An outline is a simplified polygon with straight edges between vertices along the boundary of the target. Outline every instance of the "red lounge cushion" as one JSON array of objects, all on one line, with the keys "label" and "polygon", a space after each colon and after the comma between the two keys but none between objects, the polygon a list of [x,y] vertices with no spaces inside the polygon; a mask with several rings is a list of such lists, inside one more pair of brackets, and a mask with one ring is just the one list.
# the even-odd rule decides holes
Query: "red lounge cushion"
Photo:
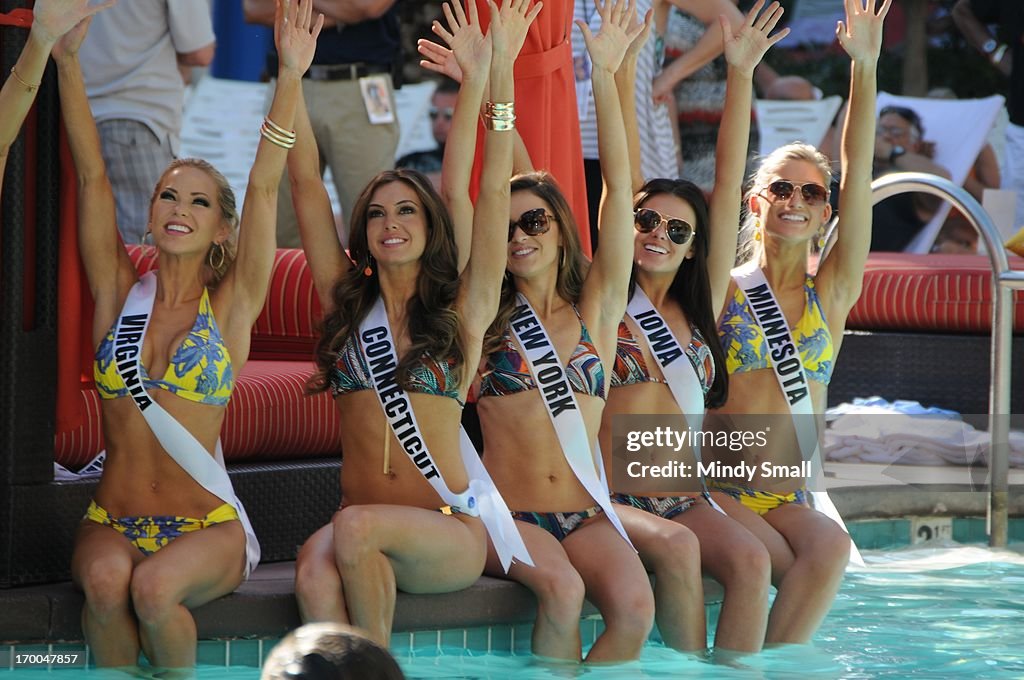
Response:
[{"label": "red lounge cushion", "polygon": [[[872,253],[866,266],[862,294],[850,313],[846,328],[858,330],[937,331],[956,333],[990,333],[992,313],[991,270],[988,257],[977,255],[917,255],[898,253]],[[1024,295],[1016,295],[1014,331],[1024,333]],[[1024,260],[1011,256],[1009,265],[1014,269],[1024,269]]]},{"label": "red lounge cushion", "polygon": [[[311,363],[291,361],[255,361],[247,362],[240,374],[225,417],[222,438],[226,460],[233,462],[296,459],[338,455],[340,444],[340,429],[333,402],[328,392],[305,397],[305,383],[314,370]],[[86,389],[81,392],[85,405],[83,427],[57,434],[55,442],[55,460],[70,469],[79,469],[95,456],[104,446],[101,428],[99,395],[94,389]]]}]

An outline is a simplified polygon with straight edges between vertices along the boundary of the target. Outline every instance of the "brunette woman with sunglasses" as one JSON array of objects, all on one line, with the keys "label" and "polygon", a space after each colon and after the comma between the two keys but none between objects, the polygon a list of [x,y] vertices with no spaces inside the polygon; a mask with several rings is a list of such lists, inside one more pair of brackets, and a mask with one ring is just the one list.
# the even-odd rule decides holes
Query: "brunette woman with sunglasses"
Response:
[{"label": "brunette woman with sunglasses", "polygon": [[[842,177],[839,201],[842,222],[831,255],[819,265],[815,276],[807,273],[810,244],[832,215],[827,192],[832,177],[827,159],[809,145],[796,143],[778,149],[763,161],[745,198],[752,256],[747,264],[734,270],[719,328],[730,378],[729,398],[714,417],[733,432],[761,433],[765,441],[740,452],[743,462],[754,466],[753,477],[718,477],[711,484],[739,500],[725,509],[764,542],[772,558],[772,580],[779,590],[768,619],[766,643],[806,643],[811,639],[834,599],[851,552],[850,538],[840,525],[822,512],[832,506],[821,492],[820,473],[809,480],[804,462],[809,460],[812,470],[821,470],[817,454],[817,416],[824,413],[827,387],[848,314],[859,295],[871,236],[871,169],[875,132],[876,71],[883,25],[892,0],[845,0],[846,21],[837,24],[838,39],[851,58],[850,102],[842,137]],[[809,484],[818,510],[808,506]]]},{"label": "brunette woman with sunglasses", "polygon": [[[705,408],[723,405],[728,391],[728,378],[714,320],[723,306],[734,260],[741,191],[746,159],[753,71],[769,47],[789,34],[787,29],[770,36],[784,11],[776,1],[762,13],[765,1],[756,4],[735,36],[729,23],[721,20],[728,73],[724,114],[718,139],[715,186],[710,209],[699,186],[686,180],[657,179],[647,182],[635,196],[634,275],[628,311],[619,328],[612,388],[602,419],[601,443],[618,513],[647,568],[654,572],[658,628],[665,643],[678,649],[704,648],[706,642],[701,567],[725,586],[725,596],[714,642],[716,649],[749,652],[761,650],[767,621],[770,568],[768,552],[757,538],[715,506],[736,502],[722,494],[715,494],[714,504],[697,472],[699,446],[669,456],[692,472],[682,478],[634,480],[627,476],[621,461],[660,462],[641,453],[612,452],[613,419],[620,415],[659,414],[676,417],[658,423],[684,425],[698,431]],[[662,535],[675,526],[687,527],[688,544],[669,544]],[[663,577],[664,565],[690,565],[683,583]]]},{"label": "brunette woman with sunglasses", "polygon": [[[606,188],[600,211],[603,241],[588,269],[568,202],[548,173],[533,173],[512,178],[506,276],[499,312],[485,339],[478,408],[484,444],[483,460],[512,511],[536,566],[514,565],[507,576],[528,586],[538,597],[538,613],[533,632],[533,652],[540,656],[579,661],[581,654],[579,615],[585,593],[603,615],[605,630],[588,653],[586,661],[623,661],[637,658],[653,625],[654,600],[645,568],[617,522],[594,448],[606,391],[606,376],[614,355],[616,328],[625,308],[630,264],[630,170],[624,159],[627,147],[615,74],[630,44],[646,30],[628,0],[600,2],[601,30],[595,35],[581,26],[591,59],[602,169]],[[492,550],[486,573],[502,575]]]},{"label": "brunette woman with sunglasses", "polygon": [[[397,589],[417,593],[451,592],[471,586],[484,571],[487,532],[502,528],[506,546],[518,539],[513,524],[467,437],[459,437],[462,406],[481,354],[481,341],[496,311],[504,268],[504,218],[508,210],[508,177],[511,172],[514,122],[512,68],[527,31],[541,6],[526,0],[506,0],[499,11],[492,1],[489,35],[483,36],[474,3],[468,0],[468,15],[459,4],[444,4],[447,28],[435,21],[435,31],[450,45],[464,73],[442,171],[447,207],[424,175],[409,170],[384,171],[371,182],[354,205],[349,258],[339,243],[304,108],[297,117],[300,141],[288,162],[300,233],[325,315],[312,388],[332,391],[342,427],[341,509],[301,548],[296,565],[296,593],[303,620],[352,623],[380,645],[389,645]],[[468,195],[477,119],[487,83],[490,90],[481,189],[475,209]],[[524,548],[512,556],[530,560]]]}]

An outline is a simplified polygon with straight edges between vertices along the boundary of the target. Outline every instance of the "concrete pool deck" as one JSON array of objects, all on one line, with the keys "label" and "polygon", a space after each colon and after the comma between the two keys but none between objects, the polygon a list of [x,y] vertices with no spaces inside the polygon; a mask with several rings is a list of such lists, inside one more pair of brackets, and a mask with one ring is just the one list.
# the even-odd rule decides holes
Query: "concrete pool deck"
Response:
[{"label": "concrete pool deck", "polygon": [[[831,462],[826,465],[826,484],[837,507],[846,520],[916,517],[985,517],[988,495],[977,486],[984,483],[984,469],[973,470],[958,467],[896,466]],[[497,625],[514,625],[532,622],[536,610],[533,596],[520,584],[483,576],[473,587],[460,592],[435,595],[398,594],[394,627],[395,633],[422,630],[467,629]],[[294,562],[263,563],[248,582],[233,594],[204,606],[194,611],[200,639],[279,638],[300,623],[293,590]],[[67,582],[0,590],[0,643],[81,641],[80,614],[83,601],[81,595]],[[1010,516],[1024,516],[1024,470],[1010,470]],[[722,590],[716,582],[705,578],[705,598],[708,605],[720,601]],[[588,604],[583,616],[597,613]]]}]

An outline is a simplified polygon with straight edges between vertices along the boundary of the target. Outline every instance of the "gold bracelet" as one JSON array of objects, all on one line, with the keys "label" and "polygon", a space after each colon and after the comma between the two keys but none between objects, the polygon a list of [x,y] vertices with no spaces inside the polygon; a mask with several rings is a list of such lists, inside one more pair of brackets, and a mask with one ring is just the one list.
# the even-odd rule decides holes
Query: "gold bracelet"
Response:
[{"label": "gold bracelet", "polygon": [[489,116],[484,116],[484,123],[485,129],[493,131],[511,131],[515,129],[515,116],[509,119],[503,118],[497,118]]},{"label": "gold bracelet", "polygon": [[290,149],[294,147],[295,141],[294,139],[288,139],[281,136],[276,133],[264,124],[260,129],[260,133],[262,137],[273,144],[285,149]]},{"label": "gold bracelet", "polygon": [[294,139],[296,135],[294,131],[287,130],[278,125],[267,116],[264,120],[264,123],[272,130],[285,137],[288,137]]},{"label": "gold bracelet", "polygon": [[505,103],[487,101],[485,105],[484,115],[491,118],[501,120],[514,120],[515,116],[515,107],[514,102],[503,102]]},{"label": "gold bracelet", "polygon": [[34,85],[30,83],[25,80],[17,73],[16,69],[13,65],[10,70],[11,75],[21,84],[31,92],[35,92],[38,88],[39,84]]}]

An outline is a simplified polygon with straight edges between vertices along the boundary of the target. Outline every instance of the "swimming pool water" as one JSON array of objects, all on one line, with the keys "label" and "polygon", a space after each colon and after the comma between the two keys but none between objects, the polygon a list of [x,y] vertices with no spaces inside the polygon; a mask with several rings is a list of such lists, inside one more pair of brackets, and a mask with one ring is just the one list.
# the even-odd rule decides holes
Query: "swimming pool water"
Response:
[{"label": "swimming pool water", "polygon": [[[1022,549],[999,551],[953,545],[864,553],[869,567],[848,571],[838,598],[811,646],[784,646],[736,660],[697,659],[674,652],[657,643],[650,643],[638,662],[607,667],[561,667],[539,662],[526,654],[473,652],[460,648],[431,645],[396,651],[398,660],[409,678],[537,679],[578,677],[590,680],[629,678],[896,678],[990,678],[997,680],[1024,677],[1024,558]],[[259,669],[248,667],[199,666],[198,677],[205,680],[252,680],[259,677]],[[0,672],[0,679],[104,677],[98,670]]]}]

